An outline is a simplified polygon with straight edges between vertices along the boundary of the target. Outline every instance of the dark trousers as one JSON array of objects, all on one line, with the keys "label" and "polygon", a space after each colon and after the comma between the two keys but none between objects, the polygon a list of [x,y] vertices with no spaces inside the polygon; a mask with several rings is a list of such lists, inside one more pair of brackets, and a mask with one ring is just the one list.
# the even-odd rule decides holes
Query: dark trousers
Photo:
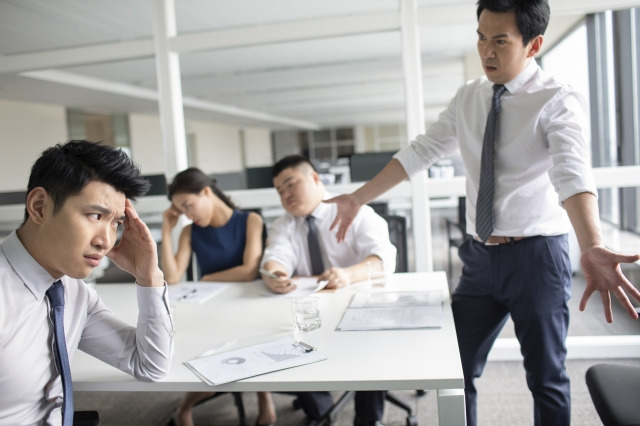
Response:
[{"label": "dark trousers", "polygon": [[528,386],[533,396],[535,426],[570,425],[570,382],[565,368],[566,350],[565,342],[569,321],[569,312],[567,303],[570,297],[571,275],[567,235],[550,237],[531,237],[516,242],[495,246],[486,246],[471,239],[464,243],[458,251],[463,264],[462,277],[452,297],[452,306],[459,344],[465,382],[467,426],[475,426],[477,422],[476,410],[477,398],[475,379],[481,376],[489,351],[510,314],[515,326],[515,333],[521,347]]},{"label": "dark trousers", "polygon": [[[360,420],[367,421],[377,421],[381,420],[383,415],[386,391],[357,391],[354,398],[356,415]],[[301,392],[296,394],[299,402],[306,415],[312,418],[317,419],[321,418],[333,405],[333,400],[330,392]]]}]

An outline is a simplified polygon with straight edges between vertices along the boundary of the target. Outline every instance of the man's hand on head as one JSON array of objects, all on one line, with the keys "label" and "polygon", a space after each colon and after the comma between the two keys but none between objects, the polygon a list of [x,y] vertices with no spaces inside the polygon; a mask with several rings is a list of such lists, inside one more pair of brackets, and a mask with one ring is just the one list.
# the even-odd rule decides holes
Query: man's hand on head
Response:
[{"label": "man's hand on head", "polygon": [[157,245],[150,231],[146,225],[139,217],[130,200],[126,200],[125,209],[125,214],[126,218],[124,222],[122,236],[118,245],[113,247],[107,254],[107,257],[113,261],[120,269],[133,275],[138,283],[143,286],[164,286],[163,275],[158,265]]}]

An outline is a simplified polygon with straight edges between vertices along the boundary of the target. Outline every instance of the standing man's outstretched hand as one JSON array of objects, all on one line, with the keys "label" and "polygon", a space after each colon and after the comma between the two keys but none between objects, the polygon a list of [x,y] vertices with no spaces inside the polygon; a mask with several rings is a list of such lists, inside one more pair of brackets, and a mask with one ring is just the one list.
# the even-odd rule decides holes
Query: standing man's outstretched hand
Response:
[{"label": "standing man's outstretched hand", "polygon": [[599,291],[604,310],[606,321],[612,324],[613,318],[610,292],[612,292],[632,318],[637,319],[638,314],[626,294],[633,296],[636,300],[640,301],[640,292],[628,280],[621,271],[620,263],[632,263],[640,260],[640,255],[621,255],[601,246],[596,246],[584,252],[581,257],[581,265],[586,283],[586,287],[579,305],[580,312],[585,309],[589,298],[595,291]]},{"label": "standing man's outstretched hand", "polygon": [[357,200],[353,194],[344,194],[330,199],[324,200],[325,203],[333,203],[337,204],[337,212],[336,217],[329,228],[332,230],[339,225],[339,226],[336,236],[338,242],[344,242],[348,229],[356,216],[362,204]]}]

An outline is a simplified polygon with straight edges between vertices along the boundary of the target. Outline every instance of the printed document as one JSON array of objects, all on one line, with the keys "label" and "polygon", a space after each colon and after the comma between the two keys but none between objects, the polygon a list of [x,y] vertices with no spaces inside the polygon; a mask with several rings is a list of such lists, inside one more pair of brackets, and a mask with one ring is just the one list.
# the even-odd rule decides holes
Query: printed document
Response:
[{"label": "printed document", "polygon": [[406,329],[429,328],[438,328],[442,326],[442,304],[443,300],[442,291],[405,292],[360,292],[356,293],[336,329],[344,331],[365,330]]},{"label": "printed document", "polygon": [[180,303],[184,302],[191,303],[203,303],[228,287],[231,283],[211,282],[185,282],[169,286],[169,297],[170,303]]},{"label": "printed document", "polygon": [[202,380],[209,385],[213,386],[263,374],[270,372],[294,367],[327,359],[327,356],[319,352],[314,348],[303,343],[295,340],[290,335],[270,342],[194,359],[184,363],[190,369]]}]

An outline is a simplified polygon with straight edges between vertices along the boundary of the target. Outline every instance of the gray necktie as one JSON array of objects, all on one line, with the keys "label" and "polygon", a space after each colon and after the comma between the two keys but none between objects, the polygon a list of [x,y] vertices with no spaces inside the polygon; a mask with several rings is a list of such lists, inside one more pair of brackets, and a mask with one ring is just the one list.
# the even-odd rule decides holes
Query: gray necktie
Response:
[{"label": "gray necktie", "polygon": [[74,412],[73,403],[73,394],[71,373],[67,351],[64,330],[64,287],[59,279],[47,290],[46,294],[50,301],[52,317],[54,327],[56,360],[57,365],[61,375],[63,390],[63,400],[64,400],[62,412],[63,420],[63,426],[69,426],[73,424],[73,416]]},{"label": "gray necktie", "polygon": [[318,237],[318,232],[315,223],[315,218],[309,214],[306,219],[308,226],[308,246],[311,264],[311,270],[313,275],[318,275],[325,271],[324,270],[321,252]]},{"label": "gray necktie", "polygon": [[505,85],[493,85],[494,91],[491,109],[488,116],[485,131],[481,159],[480,182],[476,207],[476,233],[485,243],[493,232],[494,226],[494,212],[493,208],[494,198],[494,146],[498,132],[499,117],[501,102],[500,96],[506,91]]}]

